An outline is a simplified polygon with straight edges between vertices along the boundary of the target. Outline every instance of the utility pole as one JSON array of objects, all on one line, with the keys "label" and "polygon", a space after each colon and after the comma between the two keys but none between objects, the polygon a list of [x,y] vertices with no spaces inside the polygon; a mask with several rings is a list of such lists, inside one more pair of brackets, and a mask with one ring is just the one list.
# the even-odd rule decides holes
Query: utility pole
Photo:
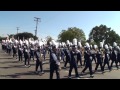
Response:
[{"label": "utility pole", "polygon": [[[18,33],[19,27],[15,27],[17,28],[17,35]],[[16,38],[19,40],[19,37]]]},{"label": "utility pole", "polygon": [[37,30],[38,22],[40,22],[40,18],[36,17],[33,17],[36,19],[33,21],[36,21],[36,26],[35,35],[37,38]]},{"label": "utility pole", "polygon": [[17,27],[17,35],[18,33],[19,27]]}]

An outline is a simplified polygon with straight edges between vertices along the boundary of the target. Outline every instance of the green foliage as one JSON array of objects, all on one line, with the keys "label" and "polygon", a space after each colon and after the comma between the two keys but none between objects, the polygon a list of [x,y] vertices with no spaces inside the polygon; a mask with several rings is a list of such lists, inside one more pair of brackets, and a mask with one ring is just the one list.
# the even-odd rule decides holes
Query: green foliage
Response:
[{"label": "green foliage", "polygon": [[0,35],[0,43],[1,41],[6,39],[6,37],[1,37]]},{"label": "green foliage", "polygon": [[83,31],[83,30],[80,29],[75,27],[71,27],[73,28],[68,28],[68,30],[62,30],[60,34],[58,36],[58,40],[61,42],[66,42],[68,39],[71,43],[75,37],[79,42],[81,40],[84,44],[85,39],[86,41],[85,35]]},{"label": "green foliage", "polygon": [[10,37],[14,36],[15,39],[21,39],[21,40],[25,39],[34,38],[35,40],[39,38],[35,36],[31,33],[25,32],[21,33],[19,33],[15,35],[12,34],[8,36]]},{"label": "green foliage", "polygon": [[112,46],[114,41],[115,42],[119,44],[120,44],[120,37],[117,33],[116,35],[116,32],[112,30],[109,32],[109,36],[108,41]]},{"label": "green foliage", "polygon": [[10,38],[14,37],[14,34],[10,34],[12,35],[9,35],[9,39]]},{"label": "green foliage", "polygon": [[50,36],[48,36],[46,37],[47,45],[48,45],[50,44],[48,43],[52,41],[52,37]]},{"label": "green foliage", "polygon": [[116,33],[113,29],[112,31],[110,27],[109,29],[106,25],[102,25],[98,26],[95,26],[91,31],[89,35],[89,40],[93,39],[96,44],[99,45],[100,42],[104,40],[102,39],[105,39],[105,44],[108,44],[113,45],[113,41],[114,42],[120,43],[120,36],[117,34]]}]

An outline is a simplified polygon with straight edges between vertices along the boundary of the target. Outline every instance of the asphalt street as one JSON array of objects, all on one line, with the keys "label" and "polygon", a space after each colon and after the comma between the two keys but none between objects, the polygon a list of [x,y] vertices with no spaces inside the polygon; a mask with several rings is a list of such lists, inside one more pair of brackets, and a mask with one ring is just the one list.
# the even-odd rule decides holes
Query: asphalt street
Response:
[{"label": "asphalt street", "polygon": [[[50,75],[49,68],[49,58],[48,56],[50,55],[47,55],[47,58],[44,64],[43,63],[43,68],[45,73],[43,74],[35,74],[35,64],[36,62],[32,60],[30,61],[31,67],[26,67],[24,66],[24,62],[19,62],[18,59],[14,58],[3,51],[1,49],[1,44],[0,47],[0,79],[49,79],[49,73]],[[88,68],[82,78],[79,79],[120,79],[120,68],[118,71],[117,69],[114,64],[113,70],[110,73],[108,69],[107,70],[107,66],[106,65],[105,73],[103,74],[101,73],[100,68],[99,66],[98,71],[98,72],[95,73],[93,78],[90,78],[89,71],[89,70]],[[65,69],[63,69],[63,62],[61,62],[61,66],[60,77],[62,79],[68,79],[69,65],[70,64],[67,64],[67,68]],[[81,68],[82,67],[78,68],[79,75],[80,74],[84,67],[84,66]],[[76,79],[75,77],[75,73],[73,69],[72,74],[72,79]],[[95,67],[95,63],[93,62],[92,70],[93,69],[94,71]],[[56,79],[56,75],[54,72],[54,76],[53,79]]]}]

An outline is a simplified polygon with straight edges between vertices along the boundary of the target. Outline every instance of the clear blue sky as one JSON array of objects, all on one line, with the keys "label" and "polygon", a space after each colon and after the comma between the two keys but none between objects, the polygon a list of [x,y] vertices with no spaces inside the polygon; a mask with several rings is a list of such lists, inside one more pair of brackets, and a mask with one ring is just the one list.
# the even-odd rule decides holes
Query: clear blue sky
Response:
[{"label": "clear blue sky", "polygon": [[62,31],[60,30],[66,29],[69,27],[77,27],[83,30],[84,30],[87,39],[90,31],[94,26],[102,24],[107,25],[107,26],[112,28],[113,29],[120,35],[120,11],[0,11],[0,35],[2,36],[8,34],[14,34],[17,32],[16,27],[20,27],[20,31],[18,32],[30,32],[34,34],[35,26],[36,26],[36,22],[34,21],[34,17],[38,17],[41,18],[41,22],[38,25],[38,36],[43,38],[49,35],[56,39],[57,39],[58,34]]}]

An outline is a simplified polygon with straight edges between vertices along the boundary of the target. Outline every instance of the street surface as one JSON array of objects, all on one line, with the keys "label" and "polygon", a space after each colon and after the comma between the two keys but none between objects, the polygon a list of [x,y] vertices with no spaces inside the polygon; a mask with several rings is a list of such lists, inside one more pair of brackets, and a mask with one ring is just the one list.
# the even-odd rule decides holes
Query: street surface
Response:
[{"label": "street surface", "polygon": [[[47,59],[43,65],[43,68],[45,73],[41,75],[42,74],[37,75],[36,73],[35,75],[35,61],[33,62],[32,60],[30,61],[31,67],[26,67],[24,66],[24,62],[18,62],[18,59],[14,58],[3,51],[1,49],[1,44],[0,47],[0,79],[49,79],[49,73],[50,75],[49,68],[49,58],[48,56],[50,55],[47,55]],[[95,73],[93,78],[90,78],[89,71],[89,69],[86,70],[85,75],[81,78],[79,79],[120,79],[120,68],[118,71],[117,69],[114,64],[113,70],[110,73],[108,69],[107,70],[107,65],[105,71],[105,73],[103,74],[101,73],[100,68],[98,68],[98,72]],[[60,75],[61,79],[69,79],[67,78],[68,76],[69,68],[69,64],[67,64],[68,68],[66,69],[61,68],[64,67],[63,66],[63,62],[61,62],[61,67]],[[72,75],[72,79],[75,79],[75,73],[73,68]],[[80,68],[78,68],[79,74],[80,74],[84,67]],[[95,65],[93,61],[93,70],[95,69]],[[53,79],[56,79],[56,75],[54,72],[54,75]]]}]

